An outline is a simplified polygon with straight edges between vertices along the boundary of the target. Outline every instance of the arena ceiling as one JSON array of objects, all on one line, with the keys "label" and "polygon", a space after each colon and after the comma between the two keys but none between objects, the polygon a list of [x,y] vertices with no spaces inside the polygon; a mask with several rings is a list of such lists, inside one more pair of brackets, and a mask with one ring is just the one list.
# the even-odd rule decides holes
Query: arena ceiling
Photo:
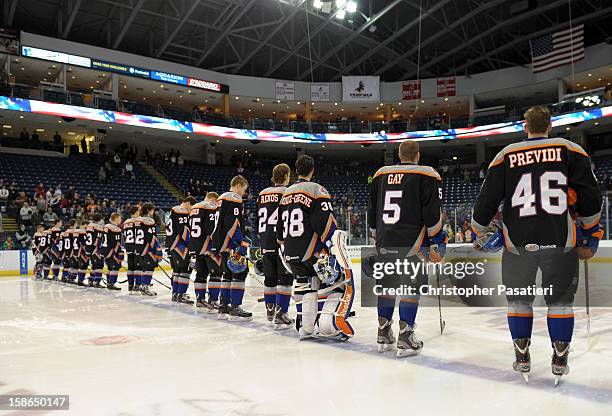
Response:
[{"label": "arena ceiling", "polygon": [[[569,27],[570,13],[574,24],[585,23],[585,47],[603,41],[612,42],[612,3],[608,0],[355,0],[358,10],[340,19],[333,2],[327,0],[5,0],[2,7],[3,23],[25,31],[162,59],[228,73],[310,81],[338,81],[342,75],[379,75],[386,81],[442,76],[470,74],[530,63],[529,39]],[[331,3],[331,11],[324,10]]]}]

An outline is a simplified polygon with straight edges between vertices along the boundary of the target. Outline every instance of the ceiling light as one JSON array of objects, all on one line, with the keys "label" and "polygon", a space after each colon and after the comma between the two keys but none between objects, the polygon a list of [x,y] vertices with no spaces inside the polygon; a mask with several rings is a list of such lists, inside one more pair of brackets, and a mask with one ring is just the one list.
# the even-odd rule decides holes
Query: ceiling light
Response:
[{"label": "ceiling light", "polygon": [[321,9],[322,5],[323,5],[321,0],[314,0],[313,5],[313,7],[317,9]]},{"label": "ceiling light", "polygon": [[566,131],[569,131],[571,128],[570,127],[566,127]]},{"label": "ceiling light", "polygon": [[256,101],[259,102],[260,100],[260,98],[256,98]]},{"label": "ceiling light", "polygon": [[592,73],[590,73],[589,72],[588,77],[592,77]]},{"label": "ceiling light", "polygon": [[335,3],[337,8],[339,9],[343,7],[347,2],[347,0],[336,0]]},{"label": "ceiling light", "polygon": [[346,11],[343,9],[337,12],[335,16],[337,19],[342,20],[344,19],[346,15]]},{"label": "ceiling light", "polygon": [[337,106],[339,104],[336,102],[334,102],[334,106]]},{"label": "ceiling light", "polygon": [[297,101],[297,104],[300,105],[302,103],[299,101]]},{"label": "ceiling light", "polygon": [[45,130],[41,128],[37,128],[36,131],[39,132],[44,132]]},{"label": "ceiling light", "polygon": [[426,101],[422,100],[421,99],[421,103],[424,103]]},{"label": "ceiling light", "polygon": [[56,121],[60,124],[62,123],[62,120],[60,120]]},{"label": "ceiling light", "polygon": [[2,125],[3,128],[6,128],[9,129],[13,127],[10,125]]},{"label": "ceiling light", "polygon": [[238,100],[239,100],[239,96],[235,96],[235,99]]},{"label": "ceiling light", "polygon": [[75,132],[69,132],[66,134],[71,135],[75,135]]},{"label": "ceiling light", "polygon": [[192,91],[190,90],[187,91],[190,95]]},{"label": "ceiling light", "polygon": [[398,105],[401,106],[402,104],[402,102],[398,102]]},{"label": "ceiling light", "polygon": [[357,10],[357,3],[354,1],[348,1],[346,8],[347,12],[352,13],[356,12]]},{"label": "ceiling light", "polygon": [[76,76],[73,75],[71,78],[74,79],[76,79]]},{"label": "ceiling light", "polygon": [[52,75],[52,73],[50,72],[47,73],[48,75]]},{"label": "ceiling light", "polygon": [[446,97],[445,96],[444,101],[448,101],[448,97]]},{"label": "ceiling light", "polygon": [[452,158],[453,160],[457,160],[459,158],[457,156],[453,156]]}]

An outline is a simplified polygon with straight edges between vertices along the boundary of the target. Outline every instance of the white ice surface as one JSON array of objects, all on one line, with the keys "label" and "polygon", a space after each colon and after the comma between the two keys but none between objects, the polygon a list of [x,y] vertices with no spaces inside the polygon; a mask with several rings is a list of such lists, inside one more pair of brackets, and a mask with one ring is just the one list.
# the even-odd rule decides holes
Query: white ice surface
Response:
[{"label": "white ice surface", "polygon": [[[478,308],[444,307],[446,331],[440,336],[437,307],[424,307],[419,310],[417,333],[426,343],[422,355],[398,359],[390,352],[379,354],[376,350],[376,309],[356,307],[352,322],[357,335],[346,344],[322,340],[298,341],[295,331],[274,332],[265,320],[263,304],[255,302],[263,289],[250,280],[245,298],[245,308],[256,313],[252,323],[220,321],[196,308],[169,303],[169,291],[157,284],[154,289],[161,293],[157,298],[131,297],[125,292],[111,292],[14,277],[0,279],[0,395],[17,391],[44,394],[70,394],[70,410],[48,413],[62,415],[363,415],[420,414],[579,416],[612,415],[612,309],[592,309],[591,337],[587,339],[584,308],[576,309],[576,328],[570,363],[571,371],[555,389],[550,371],[550,351],[544,309],[536,310],[532,351],[533,368],[529,386],[511,368],[513,353],[503,308]],[[155,276],[162,281],[168,279],[160,272]],[[100,346],[114,340],[122,343]],[[24,415],[28,412],[8,413],[1,414]]]}]

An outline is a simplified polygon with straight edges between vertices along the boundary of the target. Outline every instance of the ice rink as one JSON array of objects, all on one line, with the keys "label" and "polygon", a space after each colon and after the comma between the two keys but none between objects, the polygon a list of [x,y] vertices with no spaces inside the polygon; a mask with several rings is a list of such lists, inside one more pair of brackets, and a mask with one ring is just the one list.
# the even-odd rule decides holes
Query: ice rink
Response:
[{"label": "ice rink", "polygon": [[[576,309],[576,328],[570,362],[571,371],[555,389],[550,369],[550,350],[544,309],[536,310],[532,351],[533,368],[528,386],[511,368],[513,353],[503,308],[443,307],[446,329],[440,336],[437,307],[422,307],[417,318],[417,333],[426,344],[421,355],[398,359],[390,352],[379,354],[376,349],[376,309],[356,307],[352,322],[357,335],[346,344],[323,340],[298,341],[295,331],[274,332],[265,319],[264,304],[256,302],[263,288],[249,278],[244,308],[254,312],[255,320],[249,323],[227,322],[189,306],[170,303],[168,290],[156,283],[157,298],[128,296],[125,285],[120,293],[48,282],[33,281],[31,277],[5,277],[0,279],[0,394],[70,394],[70,410],[52,412],[0,411],[0,415],[52,414],[65,415],[345,415],[418,414],[523,415],[612,415],[612,310],[601,308],[592,309],[591,335],[587,338],[584,308]],[[156,279],[167,280],[162,272],[156,272]]]}]

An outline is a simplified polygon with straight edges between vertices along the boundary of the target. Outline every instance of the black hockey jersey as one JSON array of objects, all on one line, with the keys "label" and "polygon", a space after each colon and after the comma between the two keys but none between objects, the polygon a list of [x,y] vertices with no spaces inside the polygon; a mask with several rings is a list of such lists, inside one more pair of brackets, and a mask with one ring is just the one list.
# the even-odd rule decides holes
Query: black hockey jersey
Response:
[{"label": "black hockey jersey", "polygon": [[258,230],[260,241],[260,245],[263,254],[270,253],[278,253],[277,233],[276,230],[278,219],[278,210],[280,201],[287,188],[284,186],[273,186],[264,189],[260,192],[257,201]]},{"label": "black hockey jersey", "polygon": [[104,233],[104,227],[101,225],[92,223],[86,227],[85,242],[85,252],[89,255],[95,255],[100,256],[98,249],[100,243]]},{"label": "black hockey jersey", "polygon": [[442,191],[442,182],[438,173],[432,167],[406,163],[398,165],[385,166],[377,171],[370,185],[368,213],[372,228],[376,230],[376,248],[394,248],[402,252],[406,250],[406,256],[417,255],[424,240],[427,235],[432,236],[438,233],[442,227],[441,207]]},{"label": "black hockey jersey", "polygon": [[211,237],[215,228],[217,212],[217,204],[203,201],[194,205],[190,212],[189,221],[190,239],[189,250],[196,255],[210,254],[210,247]]},{"label": "black hockey jersey", "polygon": [[314,182],[299,180],[296,183],[287,188],[279,204],[278,215],[280,221],[277,225],[277,239],[284,243],[284,256],[287,261],[293,263],[304,262],[312,258],[314,254],[320,252],[331,238],[336,228],[336,221],[333,214],[330,194],[324,187]]},{"label": "black hockey jersey", "polygon": [[213,235],[211,248],[214,254],[218,255],[231,249],[235,249],[240,245],[245,243],[243,228],[245,224],[243,202],[241,196],[233,192],[225,192],[217,199],[218,209],[218,214],[217,221]]},{"label": "black hockey jersey", "polygon": [[156,240],[156,228],[154,219],[149,217],[140,217],[135,220],[135,228],[134,253],[137,255],[145,255],[151,252],[152,243]]},{"label": "black hockey jersey", "polygon": [[569,195],[575,192],[577,199],[577,211],[582,218],[583,224],[588,227],[599,222],[601,211],[602,198],[587,153],[578,145],[563,138],[538,138],[523,141],[506,146],[490,164],[481,190],[474,207],[472,226],[477,235],[485,232],[503,200],[502,229],[507,250],[514,253],[527,245],[551,248],[561,248],[574,247],[576,243],[576,231],[569,207]]},{"label": "black hockey jersey", "polygon": [[44,231],[42,232],[36,232],[33,237],[32,246],[32,252],[36,255],[40,254],[41,255],[46,254],[47,250],[50,248],[51,244],[50,231]]},{"label": "black hockey jersey", "polygon": [[132,254],[134,253],[136,234],[136,230],[139,226],[138,218],[129,218],[124,221],[123,226],[123,237],[125,250],[127,254]]},{"label": "black hockey jersey", "polygon": [[174,251],[178,253],[181,257],[185,258],[189,250],[189,239],[190,235],[189,224],[189,210],[188,210],[178,205],[173,207],[167,220],[165,229],[166,233],[166,247],[168,252]]},{"label": "black hockey jersey", "polygon": [[71,233],[72,229],[67,229],[61,233],[60,236],[60,243],[58,244],[58,248],[61,253],[63,257],[69,257],[71,256],[72,248],[72,242]]},{"label": "black hockey jersey", "polygon": [[103,234],[100,245],[100,254],[106,258],[114,258],[119,264],[123,258],[122,233],[121,228],[115,224],[109,223],[103,228]]}]

